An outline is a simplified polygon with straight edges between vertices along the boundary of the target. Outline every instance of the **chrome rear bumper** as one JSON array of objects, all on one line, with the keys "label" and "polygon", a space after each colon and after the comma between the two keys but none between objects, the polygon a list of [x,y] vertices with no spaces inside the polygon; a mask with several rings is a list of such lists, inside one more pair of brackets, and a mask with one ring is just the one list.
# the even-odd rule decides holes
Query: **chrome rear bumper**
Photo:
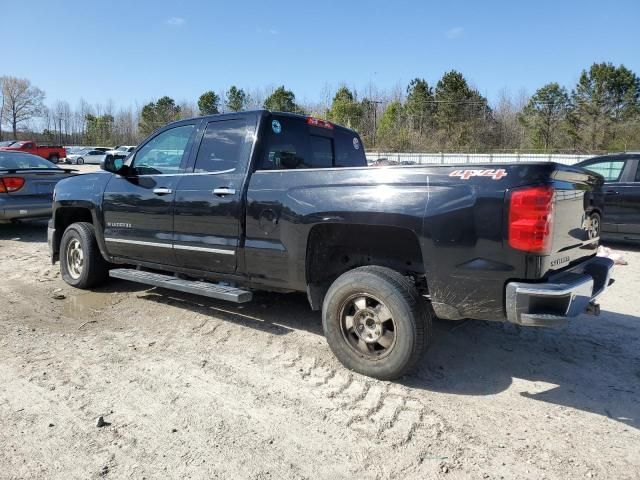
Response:
[{"label": "chrome rear bumper", "polygon": [[601,257],[595,257],[571,269],[550,276],[547,282],[543,283],[511,282],[507,284],[505,304],[508,322],[529,326],[553,326],[564,323],[567,319],[585,313],[599,314],[599,308],[595,301],[612,282],[611,276],[613,271],[614,262],[610,259]]}]

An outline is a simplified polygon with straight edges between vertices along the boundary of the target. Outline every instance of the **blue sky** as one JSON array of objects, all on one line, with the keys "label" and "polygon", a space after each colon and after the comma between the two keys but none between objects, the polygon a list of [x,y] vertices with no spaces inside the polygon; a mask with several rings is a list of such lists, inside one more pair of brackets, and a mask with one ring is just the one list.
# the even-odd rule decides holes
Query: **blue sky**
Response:
[{"label": "blue sky", "polygon": [[445,70],[458,69],[492,101],[504,87],[514,93],[524,88],[529,94],[548,81],[557,81],[571,88],[582,70],[595,61],[623,63],[640,75],[640,0],[580,1],[373,1],[194,1],[93,1],[1,0],[3,57],[0,74],[25,77],[47,92],[47,104],[61,98],[75,105],[81,97],[93,104],[111,99],[121,107],[167,95],[179,100],[195,100],[205,89],[220,91],[233,84],[249,89],[283,84],[294,91],[300,100],[317,101],[325,84],[335,87],[343,83],[363,91],[371,81],[386,90],[420,76],[433,85]]}]

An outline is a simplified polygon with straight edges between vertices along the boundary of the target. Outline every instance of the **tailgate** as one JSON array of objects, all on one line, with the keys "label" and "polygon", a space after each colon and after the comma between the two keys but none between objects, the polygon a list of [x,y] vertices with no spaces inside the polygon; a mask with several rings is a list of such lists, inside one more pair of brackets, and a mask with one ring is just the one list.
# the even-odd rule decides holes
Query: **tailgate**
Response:
[{"label": "tailgate", "polygon": [[580,168],[557,165],[558,169],[552,175],[555,189],[552,246],[550,256],[542,257],[541,272],[544,275],[551,270],[556,270],[564,268],[596,253],[598,240],[589,231],[592,213],[602,211],[602,197],[599,190],[604,180],[599,176]]}]

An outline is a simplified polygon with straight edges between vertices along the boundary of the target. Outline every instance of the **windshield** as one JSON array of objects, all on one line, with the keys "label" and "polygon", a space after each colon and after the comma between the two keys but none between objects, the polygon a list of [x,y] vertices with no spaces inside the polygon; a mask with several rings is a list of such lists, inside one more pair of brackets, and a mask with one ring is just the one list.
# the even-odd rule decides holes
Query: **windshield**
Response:
[{"label": "windshield", "polygon": [[0,151],[0,169],[4,170],[21,169],[58,169],[58,167],[43,158],[30,154],[4,151]]},{"label": "windshield", "polygon": [[7,147],[16,142],[14,141],[4,141],[0,142],[0,147]]}]

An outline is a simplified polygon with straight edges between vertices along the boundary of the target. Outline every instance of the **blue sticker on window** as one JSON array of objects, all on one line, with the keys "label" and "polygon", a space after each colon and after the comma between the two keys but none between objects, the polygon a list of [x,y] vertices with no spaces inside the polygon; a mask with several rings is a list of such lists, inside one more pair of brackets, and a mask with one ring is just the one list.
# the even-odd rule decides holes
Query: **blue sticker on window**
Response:
[{"label": "blue sticker on window", "polygon": [[271,125],[274,133],[279,134],[281,133],[282,129],[280,122],[277,120],[273,120]]}]

